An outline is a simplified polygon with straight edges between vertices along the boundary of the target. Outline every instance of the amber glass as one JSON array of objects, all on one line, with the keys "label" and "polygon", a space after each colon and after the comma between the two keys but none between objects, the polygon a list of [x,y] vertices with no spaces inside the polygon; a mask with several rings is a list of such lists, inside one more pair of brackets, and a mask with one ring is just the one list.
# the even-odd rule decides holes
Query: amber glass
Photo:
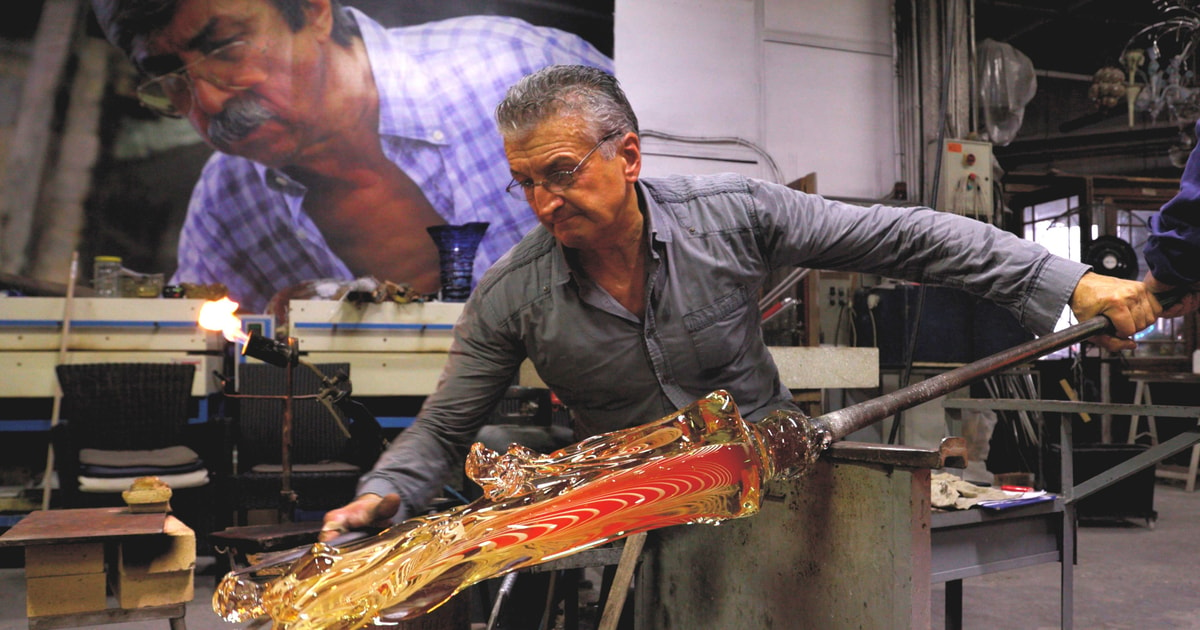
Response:
[{"label": "amber glass", "polygon": [[237,622],[268,615],[280,630],[372,628],[377,620],[404,620],[426,613],[474,583],[653,528],[695,523],[713,524],[758,512],[764,480],[799,475],[813,463],[826,442],[799,412],[776,412],[758,425],[744,422],[729,394],[719,390],[676,413],[652,423],[592,438],[545,456],[515,446],[503,455],[475,444],[467,461],[467,472],[485,491],[484,497],[468,505],[435,515],[412,519],[364,540],[337,549],[319,542],[280,576],[267,577],[231,572],[214,593],[213,607],[226,621]]}]

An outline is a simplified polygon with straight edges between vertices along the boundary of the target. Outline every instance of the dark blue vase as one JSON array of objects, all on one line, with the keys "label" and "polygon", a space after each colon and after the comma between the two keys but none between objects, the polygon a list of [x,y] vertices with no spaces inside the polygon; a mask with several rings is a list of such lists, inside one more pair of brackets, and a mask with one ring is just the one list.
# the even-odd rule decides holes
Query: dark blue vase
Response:
[{"label": "dark blue vase", "polygon": [[470,294],[472,287],[474,260],[478,246],[489,224],[485,222],[474,222],[461,225],[443,225],[426,227],[427,231],[433,239],[438,249],[440,261],[441,300],[447,302],[465,302]]}]

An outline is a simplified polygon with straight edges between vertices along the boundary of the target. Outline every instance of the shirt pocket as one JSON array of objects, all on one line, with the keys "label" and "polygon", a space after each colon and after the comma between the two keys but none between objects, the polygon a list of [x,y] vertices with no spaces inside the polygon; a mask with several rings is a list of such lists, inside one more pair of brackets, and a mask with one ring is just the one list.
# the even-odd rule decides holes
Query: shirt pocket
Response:
[{"label": "shirt pocket", "polygon": [[746,335],[745,319],[748,307],[747,291],[745,287],[740,285],[732,291],[718,298],[710,304],[685,315],[684,323],[695,351],[700,368],[705,370],[720,367],[728,364],[738,356],[743,346]]}]

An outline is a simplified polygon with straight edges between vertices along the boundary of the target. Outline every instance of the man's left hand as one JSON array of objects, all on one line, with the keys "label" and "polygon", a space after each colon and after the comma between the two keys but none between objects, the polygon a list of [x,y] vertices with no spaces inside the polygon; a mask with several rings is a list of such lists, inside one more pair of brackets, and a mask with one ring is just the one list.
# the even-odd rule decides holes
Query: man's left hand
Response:
[{"label": "man's left hand", "polygon": [[[1159,317],[1177,317],[1190,312],[1196,312],[1200,306],[1200,284],[1188,287],[1188,292],[1184,294],[1176,304],[1163,310]],[[1163,283],[1157,280],[1151,272],[1147,272],[1143,282],[1151,292],[1157,295],[1176,290],[1177,287]]]},{"label": "man's left hand", "polygon": [[1132,337],[1135,333],[1153,324],[1163,309],[1144,283],[1089,272],[1081,278],[1070,299],[1070,307],[1081,322],[1100,314],[1107,316],[1112,322],[1116,332],[1115,336],[1101,335],[1091,340],[1109,351],[1132,350],[1137,346]]}]

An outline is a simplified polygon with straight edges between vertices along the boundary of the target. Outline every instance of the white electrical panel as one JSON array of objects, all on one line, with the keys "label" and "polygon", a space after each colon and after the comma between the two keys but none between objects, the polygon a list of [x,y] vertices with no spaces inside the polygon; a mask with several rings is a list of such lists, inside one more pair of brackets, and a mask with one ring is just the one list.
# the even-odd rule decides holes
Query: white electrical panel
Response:
[{"label": "white electrical panel", "polygon": [[819,316],[819,344],[826,345],[854,346],[853,318],[854,314],[853,303],[854,273],[822,271],[818,280],[816,297]]},{"label": "white electrical panel", "polygon": [[939,210],[967,216],[991,223],[993,222],[993,191],[992,144],[984,142],[963,140],[946,140],[943,149],[938,195],[935,206]]}]

